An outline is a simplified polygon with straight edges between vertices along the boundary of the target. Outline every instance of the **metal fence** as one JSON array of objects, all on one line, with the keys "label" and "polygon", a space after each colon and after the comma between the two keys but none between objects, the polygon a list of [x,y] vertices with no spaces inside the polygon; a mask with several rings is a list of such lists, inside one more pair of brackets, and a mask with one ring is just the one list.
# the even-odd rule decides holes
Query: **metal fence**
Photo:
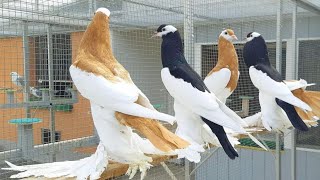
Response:
[{"label": "metal fence", "polygon": [[[74,90],[68,69],[74,59],[83,33],[97,7],[107,7],[111,12],[111,22],[112,48],[117,59],[130,73],[135,83],[147,96],[155,107],[160,111],[173,114],[173,101],[161,82],[160,39],[149,39],[159,24],[171,24],[178,28],[183,37],[185,56],[194,69],[204,78],[217,62],[217,44],[218,36],[225,27],[233,29],[239,40],[234,43],[239,57],[239,65],[240,77],[237,89],[229,99],[227,105],[244,117],[260,111],[257,89],[252,85],[242,56],[243,40],[247,33],[254,31],[261,33],[267,42],[271,63],[280,71],[285,79],[295,79],[302,78],[311,83],[318,83],[311,90],[320,90],[320,2],[316,0],[235,0],[160,0],[156,1],[146,0],[0,0],[0,168],[5,166],[4,159],[17,164],[28,164],[78,159],[88,156],[83,149],[96,146],[98,139],[95,134],[90,112],[89,102]],[[315,167],[320,165],[320,129],[316,127],[305,133],[300,132],[284,135],[266,134],[259,137],[267,143],[272,152],[265,152],[258,149],[247,139],[241,139],[241,145],[238,149],[240,157],[230,161],[221,149],[213,149],[204,153],[202,163],[194,164],[184,161],[171,161],[162,166],[155,167],[148,171],[147,179],[223,179],[298,179],[313,180],[320,176]],[[12,79],[16,72],[25,81],[24,85],[17,85]],[[12,172],[0,170],[0,179],[8,179]],[[34,87],[40,95],[33,95],[28,87]],[[293,147],[298,147],[298,152],[292,151]],[[129,177],[117,177],[114,179],[126,179]],[[21,123],[21,118],[28,121]]]}]

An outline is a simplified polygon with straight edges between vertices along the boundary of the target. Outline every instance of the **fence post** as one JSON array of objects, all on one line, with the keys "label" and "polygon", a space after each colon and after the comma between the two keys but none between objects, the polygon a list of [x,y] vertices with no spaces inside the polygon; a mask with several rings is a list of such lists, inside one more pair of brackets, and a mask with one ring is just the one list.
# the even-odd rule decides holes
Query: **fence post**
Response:
[{"label": "fence post", "polygon": [[[191,66],[191,67],[195,68],[194,59],[194,45],[193,26],[193,0],[185,0],[184,3],[184,54],[186,58],[186,59]],[[185,161],[185,180],[190,180],[190,163],[186,158]]]},{"label": "fence post", "polygon": [[[292,40],[293,46],[292,50],[293,50],[292,56],[294,64],[295,69],[294,73],[295,79],[298,79],[298,67],[297,48],[297,43],[296,26],[297,10],[297,6],[295,1],[293,4],[292,19]],[[294,128],[291,133],[291,180],[296,180],[296,131]]]},{"label": "fence post", "polygon": [[[282,75],[282,43],[281,34],[282,8],[282,0],[278,0],[277,16],[276,43],[276,68]],[[281,145],[280,140],[281,142],[281,137],[279,133],[276,133],[276,160],[275,164],[276,170],[276,180],[281,180]]]},{"label": "fence post", "polygon": [[[53,51],[52,32],[52,26],[49,24],[48,23],[47,30],[47,34],[48,60],[48,65],[49,91],[49,101],[52,102],[54,95],[54,83],[53,58]],[[50,103],[49,111],[50,113],[50,137],[51,143],[55,143],[55,114],[54,110],[55,106]],[[55,154],[55,152],[53,152],[52,159],[53,162],[56,161]]]}]

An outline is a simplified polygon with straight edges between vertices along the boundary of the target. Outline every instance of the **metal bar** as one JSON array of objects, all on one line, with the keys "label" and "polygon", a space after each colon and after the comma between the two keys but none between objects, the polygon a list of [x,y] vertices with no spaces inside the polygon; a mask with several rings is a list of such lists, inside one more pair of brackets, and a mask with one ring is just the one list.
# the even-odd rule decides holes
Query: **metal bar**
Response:
[{"label": "metal bar", "polygon": [[[186,58],[186,59],[191,66],[194,67],[194,62],[193,58],[195,57],[193,55],[194,53],[193,29],[193,0],[185,0],[183,5],[184,7],[184,12],[183,10],[184,18],[184,54]],[[185,180],[190,180],[191,175],[189,174],[190,172],[190,163],[185,157]]]},{"label": "metal bar", "polygon": [[93,10],[92,7],[93,9],[93,4],[92,0],[88,0],[88,16],[91,17],[93,16]]},{"label": "metal bar", "polygon": [[177,180],[177,179],[174,174],[164,162],[160,162],[160,163],[165,170],[168,174],[172,180]]},{"label": "metal bar", "polygon": [[194,68],[194,41],[193,30],[194,32],[193,25],[193,5],[194,5],[192,0],[185,0],[184,9],[184,54],[189,64]]},{"label": "metal bar", "polygon": [[320,15],[320,7],[308,1],[304,0],[291,0],[300,7],[309,11],[318,15]]},{"label": "metal bar", "polygon": [[[93,136],[90,136],[86,137],[82,137],[80,138],[63,141],[57,142],[53,144],[53,143],[38,145],[34,146],[33,150],[31,154],[32,160],[39,162],[44,162],[43,160],[39,159],[38,158],[39,154],[43,154],[44,152],[55,151],[64,151],[72,149],[79,147],[84,147],[93,146],[97,144],[98,142],[97,137]],[[11,149],[11,150],[0,152],[0,162],[4,162],[4,160],[17,159],[18,159],[23,156],[22,155],[22,151],[19,149]]]},{"label": "metal bar", "polygon": [[35,101],[23,103],[15,103],[9,104],[11,103],[5,104],[0,104],[0,109],[18,108],[23,108],[30,107],[28,108],[37,107],[45,107],[43,108],[49,107],[53,105],[73,104],[74,104],[78,102],[78,100],[76,96],[75,98],[71,99],[63,99],[47,101]]},{"label": "metal bar", "polygon": [[188,159],[185,158],[185,180],[190,180],[190,173],[189,175],[190,171],[190,161],[189,163]]},{"label": "metal bar", "polygon": [[[297,4],[295,3],[293,3],[292,20],[292,36],[293,50],[292,55],[295,68],[295,73],[294,71],[295,79],[298,79],[298,67],[297,48],[297,35],[296,31],[297,15]],[[293,129],[291,132],[291,180],[296,180],[296,131],[293,127]]]},{"label": "metal bar", "polygon": [[[283,5],[282,0],[278,0],[277,16],[276,43],[276,68],[279,72],[280,74],[282,73],[281,69],[282,65],[282,47],[281,30],[282,12]],[[276,175],[276,180],[281,180],[281,166],[280,141],[280,134],[278,133],[276,133],[276,157],[275,161]]]},{"label": "metal bar", "polygon": [[[48,56],[48,66],[49,92],[49,99],[50,101],[53,100],[54,94],[54,84],[53,79],[54,79],[53,60],[53,51],[52,32],[52,26],[49,24],[47,27],[47,38]],[[51,143],[55,144],[55,113],[54,108],[56,107],[52,104],[51,103],[49,107],[50,115],[50,137]],[[52,161],[56,161],[55,154],[53,152]]]},{"label": "metal bar", "polygon": [[194,174],[198,168],[200,168],[211,156],[212,158],[212,156],[219,148],[218,146],[216,149],[211,152],[210,153],[207,157],[203,160],[194,168],[190,174],[190,176]]},{"label": "metal bar", "polygon": [[[23,29],[23,34],[22,38],[23,44],[24,66],[24,92],[23,90],[24,103],[28,103],[29,101],[29,97],[30,91],[29,84],[30,78],[29,80],[30,70],[30,60],[29,55],[30,57],[29,43],[28,22],[23,21],[25,22],[22,23]],[[23,158],[25,159],[29,159],[30,157],[30,152],[32,151],[33,147],[33,127],[32,123],[27,125],[18,125],[18,147],[21,149]],[[25,117],[30,119],[31,115],[30,107],[24,107],[25,111]]]},{"label": "metal bar", "polygon": [[280,140],[280,134],[278,133],[276,133],[276,160],[275,164],[276,170],[276,180],[281,180],[281,155]]},{"label": "metal bar", "polygon": [[[180,14],[184,14],[184,11],[178,10],[171,7],[166,7],[155,5],[145,3],[145,0],[142,4],[142,2],[138,2],[133,0],[123,0],[126,2],[130,3],[144,6],[157,9],[158,10],[162,10],[175,13]],[[194,17],[207,20],[214,21],[219,21],[219,19],[207,16],[200,15],[196,14],[194,14]]]},{"label": "metal bar", "polygon": [[281,70],[282,64],[282,44],[281,33],[282,13],[283,5],[282,0],[278,0],[277,18],[276,38],[276,69],[280,72],[278,73],[282,74]]},{"label": "metal bar", "polygon": [[[25,9],[23,9],[20,11],[16,9],[12,9],[11,7],[1,7],[0,10],[0,15],[2,19],[18,20],[22,21],[38,23],[47,23],[58,26],[62,26],[63,27],[67,25],[70,26],[82,27],[86,27],[90,21],[88,18],[71,17],[58,15],[54,14],[44,14],[44,12],[39,12],[29,11]],[[76,19],[77,21],[74,20]]]}]

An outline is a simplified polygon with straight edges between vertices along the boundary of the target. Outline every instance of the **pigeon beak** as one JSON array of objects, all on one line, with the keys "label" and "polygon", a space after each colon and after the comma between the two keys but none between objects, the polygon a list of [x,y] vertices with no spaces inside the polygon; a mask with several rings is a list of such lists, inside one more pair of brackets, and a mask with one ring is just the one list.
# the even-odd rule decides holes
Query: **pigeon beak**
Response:
[{"label": "pigeon beak", "polygon": [[231,36],[234,40],[238,40],[239,39],[235,36],[237,35],[233,35]]},{"label": "pigeon beak", "polygon": [[157,37],[160,37],[161,35],[159,32],[155,31],[153,35],[152,34],[151,38]]}]

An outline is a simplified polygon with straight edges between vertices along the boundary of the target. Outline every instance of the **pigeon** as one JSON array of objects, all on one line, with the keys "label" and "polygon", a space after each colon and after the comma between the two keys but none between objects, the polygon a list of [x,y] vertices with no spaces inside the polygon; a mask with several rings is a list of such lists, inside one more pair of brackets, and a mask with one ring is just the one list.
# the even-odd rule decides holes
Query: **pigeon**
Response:
[{"label": "pigeon", "polygon": [[239,156],[234,147],[235,142],[231,142],[223,127],[231,129],[236,133],[246,133],[246,132],[241,125],[242,120],[235,112],[230,109],[222,102],[208,89],[199,75],[190,67],[185,58],[183,52],[182,41],[179,33],[174,26],[165,24],[159,26],[154,36],[162,37],[161,52],[161,56],[163,68],[161,71],[162,82],[170,94],[174,99],[174,109],[178,127],[175,133],[193,144],[203,145],[207,143],[218,142],[222,147],[229,158],[234,159]]},{"label": "pigeon", "polygon": [[208,74],[204,80],[204,82],[210,91],[216,95],[218,99],[225,103],[227,98],[230,96],[237,86],[238,81],[239,77],[238,64],[238,57],[232,41],[237,39],[236,35],[235,35],[233,30],[229,29],[225,29],[227,30],[223,30],[219,36],[218,45],[218,61],[216,65]]},{"label": "pigeon", "polygon": [[41,98],[42,97],[42,93],[41,90],[38,89],[34,87],[30,86],[30,94],[31,94],[36,97]]},{"label": "pigeon", "polygon": [[247,41],[243,49],[243,55],[245,63],[249,69],[250,78],[254,86],[259,89],[259,101],[261,108],[261,117],[263,126],[268,130],[274,130],[278,132],[283,132],[292,124],[293,127],[302,131],[308,131],[308,126],[303,121],[299,115],[297,109],[298,108],[304,112],[309,113],[312,109],[304,100],[303,98],[300,99],[297,95],[293,94],[288,85],[283,79],[279,72],[270,64],[267,47],[264,38],[258,32],[250,32],[247,36]]},{"label": "pigeon", "polygon": [[[156,111],[153,107],[148,99],[138,87],[133,82],[128,71],[117,61],[112,52],[110,38],[109,21],[110,11],[105,8],[99,8],[87,28],[80,43],[76,59],[69,69],[73,81],[81,95],[89,100],[91,105],[91,111],[95,127],[100,138],[100,143],[95,153],[87,158],[76,161],[68,162],[59,162],[51,164],[23,166],[15,166],[8,163],[10,170],[25,171],[11,177],[19,178],[30,176],[61,177],[59,176],[76,177],[79,179],[98,179],[108,164],[108,159],[120,163],[128,164],[129,168],[126,174],[129,175],[129,179],[133,178],[139,169],[141,173],[141,179],[145,178],[147,170],[151,167],[152,158],[148,155],[152,154],[163,155],[178,155],[178,158],[187,158],[192,161],[199,161],[200,157],[199,152],[202,147],[195,146],[171,132],[156,120],[161,120],[170,124],[175,121],[175,117]],[[146,140],[133,131],[133,128],[146,137]]]},{"label": "pigeon", "polygon": [[[315,85],[314,83],[307,83],[307,81],[303,79],[299,79],[301,80],[284,80],[285,83],[290,90],[293,94],[293,95],[306,102],[312,109],[312,111],[303,111],[301,108],[295,107],[295,109],[303,121],[309,128],[318,126],[318,122],[320,115],[320,92],[316,91],[312,91],[306,90],[307,87]],[[255,114],[244,119],[249,127],[269,128],[269,126],[264,127],[264,125],[262,121],[262,114],[263,113],[259,112]],[[281,120],[285,125],[280,130],[281,132],[285,132],[286,133],[293,127],[290,121],[286,116],[285,118]]]},{"label": "pigeon", "polygon": [[11,72],[10,74],[12,82],[17,86],[21,87],[25,86],[24,78],[21,76],[16,72]]}]

